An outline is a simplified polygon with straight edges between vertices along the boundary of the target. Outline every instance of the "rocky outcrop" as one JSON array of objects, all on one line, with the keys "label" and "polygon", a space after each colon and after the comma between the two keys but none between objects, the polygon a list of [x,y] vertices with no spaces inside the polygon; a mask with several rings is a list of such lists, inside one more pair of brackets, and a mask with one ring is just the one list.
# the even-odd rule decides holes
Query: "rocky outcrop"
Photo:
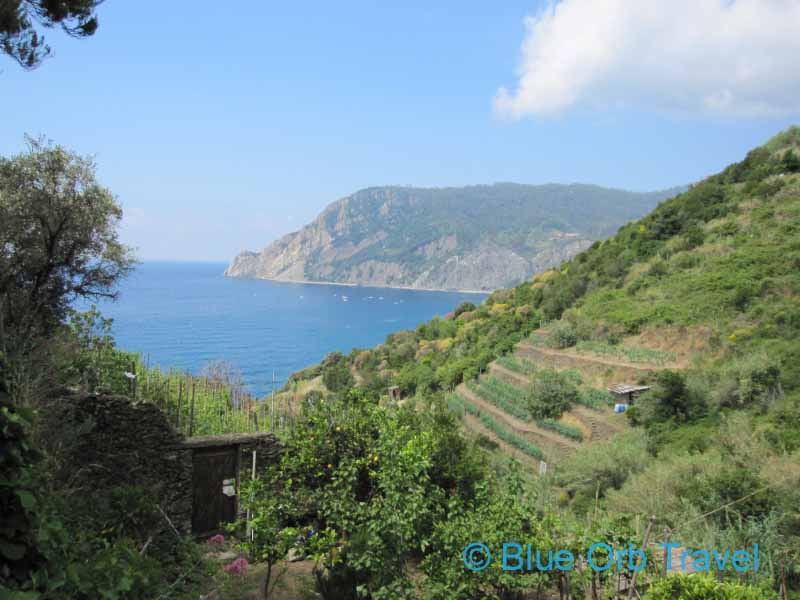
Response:
[{"label": "rocky outcrop", "polygon": [[342,283],[434,289],[491,290],[508,287],[574,256],[595,241],[613,234],[621,224],[648,213],[659,201],[676,193],[678,189],[642,194],[583,185],[528,186],[512,184],[458,188],[426,189],[391,187],[366,189],[330,204],[311,224],[274,242],[260,252],[245,251],[235,258],[224,273],[228,276],[276,280]]}]

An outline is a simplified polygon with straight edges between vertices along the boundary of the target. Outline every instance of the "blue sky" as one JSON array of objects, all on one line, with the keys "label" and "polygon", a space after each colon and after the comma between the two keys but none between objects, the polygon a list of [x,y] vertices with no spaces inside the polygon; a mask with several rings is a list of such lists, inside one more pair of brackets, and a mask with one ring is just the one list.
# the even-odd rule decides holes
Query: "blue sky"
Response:
[{"label": "blue sky", "polygon": [[[96,156],[100,179],[118,196],[126,212],[123,235],[143,259],[226,260],[244,248],[256,249],[310,221],[327,203],[363,187],[388,184],[440,186],[511,181],[528,183],[583,182],[647,191],[690,182],[717,171],[798,119],[796,75],[785,81],[780,61],[760,69],[761,79],[740,75],[735,88],[713,80],[720,62],[704,66],[693,55],[726,57],[740,43],[743,57],[758,66],[796,42],[773,33],[768,46],[758,31],[743,32],[744,39],[712,38],[710,49],[689,38],[672,54],[648,47],[639,34],[654,22],[670,22],[654,8],[636,19],[613,21],[613,7],[604,9],[602,28],[583,9],[615,0],[566,0],[549,8],[532,0],[435,2],[204,3],[109,0],[99,7],[100,27],[94,39],[72,41],[55,31],[46,33],[56,55],[31,73],[0,55],[0,153],[8,155],[22,150],[24,134],[42,134],[76,151]],[[775,10],[761,17],[797,26],[796,13],[780,0],[758,0]],[[675,0],[675,23],[684,23],[695,2]],[[755,0],[739,0],[740,13],[721,17],[751,19]],[[617,54],[601,51],[610,39],[626,41]],[[746,75],[749,63],[721,66]],[[574,57],[572,65],[553,59],[553,55]],[[777,91],[767,98],[759,95],[766,88]]]}]

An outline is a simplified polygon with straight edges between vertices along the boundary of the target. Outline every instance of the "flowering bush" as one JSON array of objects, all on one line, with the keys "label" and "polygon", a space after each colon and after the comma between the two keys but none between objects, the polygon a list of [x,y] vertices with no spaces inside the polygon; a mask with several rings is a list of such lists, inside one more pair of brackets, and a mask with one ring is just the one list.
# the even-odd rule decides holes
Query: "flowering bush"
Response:
[{"label": "flowering bush", "polygon": [[249,567],[249,562],[244,558],[241,557],[236,559],[230,563],[224,566],[223,569],[227,574],[242,576],[246,575],[247,571]]}]

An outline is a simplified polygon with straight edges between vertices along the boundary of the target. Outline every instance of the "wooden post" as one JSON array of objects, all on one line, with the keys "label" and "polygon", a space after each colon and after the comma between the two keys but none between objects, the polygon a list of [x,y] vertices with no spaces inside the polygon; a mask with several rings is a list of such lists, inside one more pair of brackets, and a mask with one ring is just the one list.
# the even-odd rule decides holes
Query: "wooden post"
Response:
[{"label": "wooden post", "polygon": [[275,428],[275,373],[273,369],[272,376],[272,384],[271,397],[272,395],[271,404],[271,421],[270,430],[274,432]]},{"label": "wooden post", "polygon": [[180,432],[180,421],[182,402],[183,383],[182,379],[179,379],[179,390],[177,402],[176,419],[176,430]]},{"label": "wooden post", "polygon": [[663,561],[663,565],[662,576],[666,577],[667,573],[667,566],[671,556],[668,555],[669,550],[668,545],[670,541],[671,537],[671,531],[668,527],[664,527],[664,534],[665,538],[664,540],[665,548]]},{"label": "wooden post", "polygon": [[195,384],[192,380],[192,391],[190,405],[190,413],[189,434],[190,438],[193,434],[194,417],[195,399]]},{"label": "wooden post", "polygon": [[[642,550],[645,551],[648,543],[651,530],[656,520],[656,516],[651,516],[648,522],[643,541],[642,546]],[[630,586],[628,593],[628,599],[632,598],[635,590],[635,586],[638,573],[638,570],[634,570]]]}]

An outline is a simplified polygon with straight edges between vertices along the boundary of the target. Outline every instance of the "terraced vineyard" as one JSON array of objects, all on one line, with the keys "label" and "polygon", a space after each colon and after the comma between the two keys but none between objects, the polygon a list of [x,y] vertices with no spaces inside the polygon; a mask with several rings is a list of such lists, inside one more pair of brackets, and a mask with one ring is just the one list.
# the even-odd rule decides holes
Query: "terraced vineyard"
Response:
[{"label": "terraced vineyard", "polygon": [[520,450],[527,455],[540,460],[544,459],[544,454],[540,449],[523,438],[507,430],[490,415],[481,411],[479,408],[462,398],[460,395],[453,393],[448,396],[447,401],[449,409],[459,415],[469,414],[477,418],[491,431],[500,439]]},{"label": "terraced vineyard", "polygon": [[[448,407],[463,419],[466,426],[480,434],[495,438],[495,442],[508,444],[500,452],[513,453],[517,449],[529,457],[556,463],[573,452],[579,444],[605,440],[628,427],[625,416],[613,414],[609,409],[614,400],[608,392],[592,385],[592,369],[603,368],[604,361],[616,358],[610,354],[587,357],[585,363],[575,359],[575,353],[548,348],[546,357],[553,361],[540,364],[524,353],[531,346],[522,341],[515,353],[504,355],[495,361],[485,375],[478,379],[465,382],[459,391],[448,398]],[[529,396],[533,379],[539,369],[555,369],[563,380],[578,388],[576,403],[559,419],[534,419],[529,408]],[[639,353],[655,361],[661,355],[654,351]],[[564,362],[558,362],[563,353]]]},{"label": "terraced vineyard", "polygon": [[531,375],[536,371],[536,366],[531,362],[527,360],[511,354],[507,354],[498,358],[495,362],[506,369],[522,375]]},{"label": "terraced vineyard", "polygon": [[[465,383],[468,389],[505,412],[523,421],[532,422],[533,418],[527,408],[527,403],[525,391],[495,376],[491,375],[478,381],[472,381]],[[582,441],[583,437],[581,431],[576,428],[563,424],[551,419],[540,419],[535,421],[537,426],[557,433],[575,441]]]}]

